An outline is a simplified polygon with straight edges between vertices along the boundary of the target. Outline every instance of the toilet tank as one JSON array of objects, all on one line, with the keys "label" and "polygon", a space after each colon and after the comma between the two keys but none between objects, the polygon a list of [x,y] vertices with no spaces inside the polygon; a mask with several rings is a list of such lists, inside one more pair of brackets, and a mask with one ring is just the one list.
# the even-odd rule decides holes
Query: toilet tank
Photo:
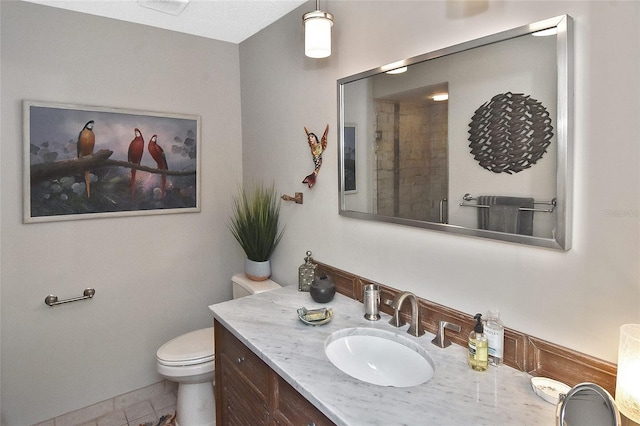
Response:
[{"label": "toilet tank", "polygon": [[234,275],[232,278],[233,299],[238,299],[238,298],[276,289],[281,287],[279,284],[269,279],[262,281],[254,281],[249,279],[244,273]]}]

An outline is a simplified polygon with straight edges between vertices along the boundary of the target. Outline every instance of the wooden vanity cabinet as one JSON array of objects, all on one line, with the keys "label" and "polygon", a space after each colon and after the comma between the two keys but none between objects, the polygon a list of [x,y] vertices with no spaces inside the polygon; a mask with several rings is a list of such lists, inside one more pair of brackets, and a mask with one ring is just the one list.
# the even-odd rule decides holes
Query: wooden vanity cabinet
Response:
[{"label": "wooden vanity cabinet", "polygon": [[245,426],[250,424],[261,425],[269,425],[269,409],[268,405],[269,389],[269,367],[228,331],[216,322],[215,327],[215,383],[217,424]]},{"label": "wooden vanity cabinet", "polygon": [[335,425],[328,418],[307,400],[288,383],[274,372],[274,377],[277,381],[276,386],[277,395],[274,399],[273,422],[274,425],[292,426],[306,425],[323,426]]},{"label": "wooden vanity cabinet", "polygon": [[221,324],[215,320],[215,376],[216,424],[223,426],[270,425],[303,426],[310,425],[321,426],[334,424],[328,418],[309,402]]}]

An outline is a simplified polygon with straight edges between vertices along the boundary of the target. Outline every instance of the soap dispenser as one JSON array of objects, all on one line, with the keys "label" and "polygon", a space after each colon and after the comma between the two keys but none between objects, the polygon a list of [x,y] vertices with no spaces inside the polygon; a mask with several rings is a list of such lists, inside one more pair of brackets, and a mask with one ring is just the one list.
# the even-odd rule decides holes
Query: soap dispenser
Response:
[{"label": "soap dispenser", "polygon": [[471,368],[477,371],[485,371],[488,367],[488,340],[484,333],[484,329],[482,321],[482,315],[479,313],[474,316],[476,323],[473,331],[470,333],[468,343],[468,363]]}]

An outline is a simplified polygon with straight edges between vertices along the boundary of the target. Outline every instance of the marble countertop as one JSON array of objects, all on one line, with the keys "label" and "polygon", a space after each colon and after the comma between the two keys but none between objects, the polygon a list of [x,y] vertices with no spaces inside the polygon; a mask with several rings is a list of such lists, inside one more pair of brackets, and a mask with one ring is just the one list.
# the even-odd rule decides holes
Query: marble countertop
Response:
[{"label": "marble countertop", "polygon": [[[488,425],[555,425],[555,405],[545,402],[534,393],[530,384],[530,375],[507,366],[491,367],[485,372],[477,372],[467,367],[467,349],[455,344],[443,349],[431,344],[432,334],[428,333],[418,339],[406,334],[407,325],[397,329],[388,324],[390,316],[383,313],[381,320],[372,322],[364,319],[363,304],[338,293],[331,303],[322,305],[314,302],[307,292],[298,292],[296,286],[286,286],[279,289],[209,306],[217,320],[221,323],[332,421],[339,425]],[[413,340],[427,350],[435,363],[435,374],[427,383],[409,388],[382,387],[357,380],[339,370],[329,361],[324,352],[325,341],[332,332],[351,327],[369,327],[393,332]],[[308,326],[299,320],[296,311],[302,305],[310,309],[321,307],[333,308],[333,320],[323,326]]]}]

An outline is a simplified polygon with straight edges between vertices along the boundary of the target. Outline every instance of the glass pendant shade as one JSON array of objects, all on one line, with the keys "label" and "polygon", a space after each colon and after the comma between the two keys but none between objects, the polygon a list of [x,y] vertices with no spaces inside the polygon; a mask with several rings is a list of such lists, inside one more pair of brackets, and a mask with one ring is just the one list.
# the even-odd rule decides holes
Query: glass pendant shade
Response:
[{"label": "glass pendant shade", "polygon": [[333,24],[333,16],[326,12],[317,10],[312,12],[306,13],[303,17],[303,21],[305,29],[305,55],[312,58],[324,58],[331,55],[331,28]]},{"label": "glass pendant shade", "polygon": [[626,324],[620,327],[620,335],[618,359],[616,389],[615,398],[619,411],[629,419],[640,424],[640,324]]}]

